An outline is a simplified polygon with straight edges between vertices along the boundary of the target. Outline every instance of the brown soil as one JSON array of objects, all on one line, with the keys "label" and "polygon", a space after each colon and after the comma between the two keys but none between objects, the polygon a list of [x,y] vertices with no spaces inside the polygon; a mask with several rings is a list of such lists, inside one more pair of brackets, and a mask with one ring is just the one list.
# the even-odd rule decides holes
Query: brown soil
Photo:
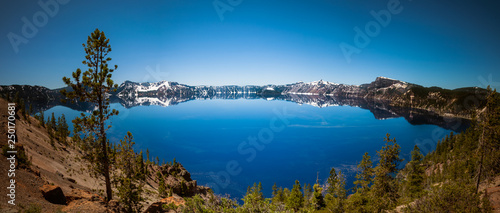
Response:
[{"label": "brown soil", "polygon": [[[2,155],[0,162],[0,194],[0,212],[13,212],[22,211],[34,206],[41,207],[42,212],[55,212],[62,209],[66,212],[85,212],[91,207],[97,212],[105,212],[106,207],[98,202],[91,202],[85,199],[73,201],[66,205],[61,205],[53,204],[45,200],[39,188],[46,184],[51,184],[60,186],[66,196],[72,193],[72,189],[79,189],[100,195],[104,198],[102,191],[104,181],[92,178],[86,170],[87,166],[85,162],[79,159],[81,153],[76,149],[72,147],[62,145],[56,141],[51,145],[49,136],[46,129],[39,125],[39,121],[32,117],[29,118],[29,122],[23,118],[16,118],[17,145],[22,145],[27,155],[31,162],[31,166],[27,168],[16,168],[16,192],[15,205],[8,204],[9,197],[6,196],[10,179],[7,174],[10,165],[7,159]],[[4,99],[0,99],[0,148],[7,144],[7,110],[8,104]],[[157,185],[152,178],[148,178],[147,184],[144,186],[145,190],[144,196],[146,200],[143,205],[147,207],[151,203],[160,200],[157,195]]]},{"label": "brown soil", "polygon": [[[47,169],[47,166],[42,165],[43,160],[39,156],[38,152],[48,154],[45,147],[39,143],[33,141],[43,141],[47,135],[42,133],[42,130],[34,125],[38,122],[32,119],[32,124],[28,124],[26,121],[22,121],[18,118],[16,121],[16,128],[18,140],[17,144],[22,144],[28,151],[28,156],[32,156],[34,162],[30,169],[22,169],[16,168],[16,174],[15,178],[16,184],[15,205],[8,204],[9,197],[5,196],[10,179],[7,174],[10,164],[3,155],[0,161],[0,170],[2,174],[0,177],[0,189],[2,196],[0,196],[0,211],[7,211],[8,209],[17,210],[27,209],[32,205],[36,205],[48,212],[53,212],[65,206],[62,205],[58,205],[47,202],[43,197],[39,189],[41,187],[50,179],[46,177],[47,173],[46,171],[40,169],[43,174],[39,176],[31,170],[38,170],[39,166],[43,166]],[[2,147],[7,144],[7,102],[0,98],[0,144]],[[47,165],[52,163],[46,162]]]}]

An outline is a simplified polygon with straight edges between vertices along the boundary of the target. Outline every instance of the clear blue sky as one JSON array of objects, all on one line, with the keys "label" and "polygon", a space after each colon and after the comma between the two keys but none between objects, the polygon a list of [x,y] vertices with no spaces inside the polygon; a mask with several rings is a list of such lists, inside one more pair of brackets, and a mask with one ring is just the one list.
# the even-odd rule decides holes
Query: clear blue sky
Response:
[{"label": "clear blue sky", "polygon": [[[488,83],[499,89],[500,75],[500,3],[496,1],[469,0],[465,1],[439,0],[380,0],[374,1],[348,0],[325,0],[309,1],[287,0],[211,0],[205,1],[187,0],[115,1],[43,0],[39,2],[58,2],[58,10],[49,14],[35,1],[18,0],[0,2],[0,49],[0,85],[19,84],[42,85],[53,89],[64,86],[61,79],[80,67],[85,55],[81,44],[86,42],[87,36],[96,28],[103,30],[110,39],[113,50],[111,64],[120,66],[113,77],[118,84],[128,79],[135,82],[166,80],[192,85],[246,85],[283,84],[301,81],[307,82],[321,79],[339,83],[358,84],[371,82],[379,75],[424,85],[451,88],[470,86],[484,86]],[[381,14],[385,11],[392,12],[390,21],[374,24],[378,20],[371,15],[372,10]],[[357,50],[348,61],[342,51],[342,43],[350,45]],[[355,39],[362,40],[355,31],[356,27],[373,36],[356,46]],[[24,26],[23,16],[30,22],[38,25],[36,34]],[[17,54],[11,40],[14,34],[28,42],[15,45],[18,49]],[[219,8],[230,10],[218,13],[214,6],[215,1]]]}]

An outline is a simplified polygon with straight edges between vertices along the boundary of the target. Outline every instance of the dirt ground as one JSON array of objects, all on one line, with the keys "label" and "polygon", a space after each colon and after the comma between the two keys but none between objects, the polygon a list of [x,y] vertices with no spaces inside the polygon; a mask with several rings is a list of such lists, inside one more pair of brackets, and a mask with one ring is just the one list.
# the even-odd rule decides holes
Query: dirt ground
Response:
[{"label": "dirt ground", "polygon": [[[10,164],[6,157],[2,155],[0,162],[0,195],[0,212],[15,212],[25,210],[36,206],[41,208],[45,212],[55,212],[59,210],[72,212],[71,207],[78,209],[82,206],[87,206],[91,204],[80,201],[69,205],[61,205],[53,204],[45,200],[39,188],[45,184],[51,184],[60,186],[65,195],[70,194],[73,189],[79,189],[103,196],[102,190],[96,189],[103,189],[104,181],[95,179],[89,175],[85,168],[87,167],[86,163],[78,158],[82,154],[72,147],[67,147],[55,141],[52,146],[49,137],[45,128],[41,127],[38,120],[30,116],[29,122],[23,118],[16,118],[16,132],[18,140],[16,145],[22,145],[31,163],[30,168],[18,168],[15,172],[16,189],[15,198],[15,205],[8,204],[10,198],[5,196],[8,192],[7,188],[10,184],[8,174]],[[8,114],[7,110],[8,104],[4,99],[0,99],[0,147],[6,145],[8,132],[7,124]],[[152,180],[145,187],[146,194],[144,206],[146,206],[160,199],[156,197],[157,185]]]}]

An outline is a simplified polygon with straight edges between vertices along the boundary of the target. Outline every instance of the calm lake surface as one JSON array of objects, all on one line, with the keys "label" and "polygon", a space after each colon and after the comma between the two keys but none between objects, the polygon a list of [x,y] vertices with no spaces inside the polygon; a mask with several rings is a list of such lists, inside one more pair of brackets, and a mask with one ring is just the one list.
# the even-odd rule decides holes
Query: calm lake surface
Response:
[{"label": "calm lake surface", "polygon": [[[149,149],[151,156],[157,156],[167,162],[176,159],[191,173],[193,179],[198,181],[198,185],[207,185],[213,188],[216,193],[225,194],[240,198],[245,194],[247,187],[255,182],[262,182],[265,197],[271,197],[271,187],[275,183],[279,186],[292,188],[295,180],[299,180],[301,184],[307,183],[314,184],[318,176],[320,183],[324,183],[329,175],[330,168],[334,167],[346,175],[346,183],[348,188],[353,186],[356,165],[360,162],[363,154],[368,151],[375,166],[378,160],[376,153],[385,143],[383,139],[387,133],[396,138],[401,147],[401,155],[406,160],[410,160],[410,153],[416,143],[425,154],[434,149],[437,141],[451,131],[432,125],[411,125],[403,118],[377,120],[369,110],[348,106],[333,106],[322,108],[283,101],[269,101],[262,99],[242,99],[232,100],[216,99],[214,100],[195,100],[168,107],[156,106],[140,106],[127,109],[118,103],[111,106],[121,112],[112,119],[112,127],[107,134],[111,142],[117,142],[125,136],[128,130],[132,133],[136,142],[135,149],[139,151]],[[60,106],[45,111],[46,117],[53,112],[59,117],[63,112],[69,122],[81,112]]]}]

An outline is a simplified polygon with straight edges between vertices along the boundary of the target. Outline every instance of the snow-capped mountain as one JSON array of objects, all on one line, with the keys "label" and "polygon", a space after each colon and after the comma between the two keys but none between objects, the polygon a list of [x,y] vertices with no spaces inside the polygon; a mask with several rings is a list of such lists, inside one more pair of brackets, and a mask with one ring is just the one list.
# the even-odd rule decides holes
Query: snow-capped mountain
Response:
[{"label": "snow-capped mountain", "polygon": [[[120,85],[117,91],[111,95],[118,97],[116,98],[126,107],[146,105],[155,105],[168,106],[195,99],[235,99],[242,98],[246,99],[265,98],[269,100],[276,99],[281,99],[319,107],[335,106],[339,104],[324,97],[353,98],[364,98],[382,100],[390,100],[395,97],[398,97],[405,93],[412,85],[405,82],[383,77],[379,77],[373,82],[369,84],[357,85],[348,85],[329,82],[321,80],[307,83],[301,82],[286,85],[244,86],[237,86],[233,85],[225,86],[192,86],[181,84],[174,82],[163,81],[154,83],[138,83],[127,81]],[[309,98],[302,98],[305,96]]]},{"label": "snow-capped mountain", "polygon": [[[163,106],[169,106],[196,99],[251,99],[282,100],[319,107],[346,105],[369,109],[380,119],[403,116],[408,119],[419,118],[408,111],[421,110],[441,115],[466,117],[471,114],[471,110],[485,106],[485,100],[478,100],[475,107],[453,107],[465,102],[464,98],[485,92],[480,88],[463,88],[452,90],[448,90],[436,87],[427,88],[422,86],[384,77],[379,77],[369,84],[355,85],[339,84],[321,80],[307,83],[301,82],[286,85],[242,86],[231,85],[227,86],[191,86],[175,82],[163,81],[152,83],[139,83],[127,81],[118,86],[116,91],[108,94],[111,103],[119,103],[128,108],[136,106],[158,105]],[[0,95],[13,99],[17,92],[25,102],[27,107],[32,104],[34,112],[42,111],[57,105],[63,105],[81,111],[90,111],[95,108],[91,104],[82,102],[60,101],[65,98],[60,94],[60,90],[69,88],[64,88],[52,90],[41,86],[17,85],[0,86]]]},{"label": "snow-capped mountain", "polygon": [[282,92],[285,94],[295,94],[308,95],[331,94],[334,90],[334,89],[338,88],[339,84],[321,80],[320,81],[316,81],[308,83],[299,82],[294,84],[287,85],[286,89]]}]

